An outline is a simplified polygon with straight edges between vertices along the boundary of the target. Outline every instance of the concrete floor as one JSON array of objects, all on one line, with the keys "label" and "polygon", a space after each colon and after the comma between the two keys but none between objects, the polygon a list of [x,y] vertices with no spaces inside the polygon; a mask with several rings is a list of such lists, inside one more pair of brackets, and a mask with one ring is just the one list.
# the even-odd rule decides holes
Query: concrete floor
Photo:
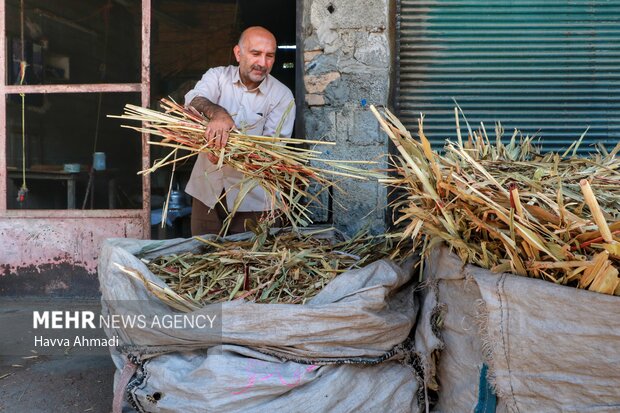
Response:
[{"label": "concrete floor", "polygon": [[[0,354],[0,412],[21,413],[48,413],[52,412],[75,413],[110,413],[113,395],[113,377],[115,368],[109,356],[101,355],[82,355],[69,353],[65,355],[40,355],[34,354],[25,356]],[[23,300],[17,299],[3,300],[0,309],[0,329],[10,324],[10,320],[21,312],[31,315],[33,308],[43,308],[54,299],[36,299],[34,306],[32,299]],[[91,301],[98,302],[98,298]]]}]

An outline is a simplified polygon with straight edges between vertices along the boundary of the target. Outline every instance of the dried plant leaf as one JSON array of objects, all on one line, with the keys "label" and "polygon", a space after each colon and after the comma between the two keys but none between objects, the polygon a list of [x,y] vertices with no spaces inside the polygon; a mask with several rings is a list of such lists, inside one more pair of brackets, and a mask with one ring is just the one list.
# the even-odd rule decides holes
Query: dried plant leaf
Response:
[{"label": "dried plant leaf", "polygon": [[[618,293],[618,271],[620,260],[620,161],[616,156],[620,145],[612,152],[603,151],[588,158],[566,157],[553,153],[541,154],[535,148],[532,137],[523,137],[516,129],[507,145],[502,142],[503,129],[497,124],[495,141],[492,145],[482,124],[480,131],[472,131],[468,124],[469,140],[463,141],[457,119],[457,143],[447,142],[444,155],[431,151],[423,130],[423,118],[418,122],[419,140],[414,139],[397,118],[386,109],[381,112],[371,107],[381,126],[399,151],[392,157],[393,175],[380,181],[402,195],[391,204],[395,212],[394,223],[403,238],[412,238],[415,248],[422,248],[425,253],[440,243],[447,243],[462,260],[498,272],[510,272],[610,294]],[[575,151],[576,143],[565,155]]]},{"label": "dried plant leaf", "polygon": [[[238,185],[239,193],[233,201],[236,208],[231,211],[228,223],[252,187],[261,186],[270,197],[271,211],[263,217],[274,222],[282,213],[294,227],[305,226],[312,222],[307,204],[313,202],[320,203],[316,195],[306,191],[311,182],[322,188],[332,188],[340,190],[336,182],[327,176],[366,180],[370,177],[376,177],[378,173],[358,168],[361,161],[330,160],[320,158],[321,152],[313,149],[307,149],[303,145],[332,145],[334,143],[301,139],[249,135],[237,130],[232,131],[225,147],[220,149],[213,147],[205,138],[205,128],[209,121],[191,107],[185,107],[167,99],[161,99],[161,105],[165,113],[133,105],[126,105],[124,115],[110,117],[142,122],[142,127],[122,125],[127,128],[163,138],[161,140],[149,139],[148,145],[169,148],[172,152],[154,163],[151,167],[139,173],[147,174],[169,165],[174,165],[200,153],[212,154],[218,158],[217,167],[226,165],[242,173],[245,177]],[[176,156],[178,150],[190,151],[188,155]],[[374,164],[371,160],[363,164]]]},{"label": "dried plant leaf", "polygon": [[147,268],[161,280],[161,284],[151,282],[135,270],[122,268],[123,272],[144,283],[147,290],[173,307],[182,311],[192,311],[207,304],[238,299],[250,300],[260,303],[279,303],[302,304],[315,295],[330,281],[340,273],[356,268],[360,268],[379,259],[389,257],[400,262],[412,254],[411,243],[400,243],[400,238],[388,234],[372,236],[366,231],[362,231],[349,240],[341,241],[318,237],[323,231],[305,234],[294,231],[282,231],[272,234],[266,224],[254,228],[255,237],[242,241],[198,239],[205,244],[202,252],[160,256],[146,261]]}]

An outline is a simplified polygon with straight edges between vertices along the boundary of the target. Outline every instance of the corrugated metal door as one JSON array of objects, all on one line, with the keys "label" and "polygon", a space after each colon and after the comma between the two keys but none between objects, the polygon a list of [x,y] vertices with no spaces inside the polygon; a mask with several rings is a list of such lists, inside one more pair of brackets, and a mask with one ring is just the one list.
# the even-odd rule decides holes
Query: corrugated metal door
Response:
[{"label": "corrugated metal door", "polygon": [[557,150],[567,147],[590,126],[581,150],[592,150],[593,142],[603,142],[608,148],[618,143],[620,131],[620,1],[519,0],[507,1],[462,0],[442,1],[401,0],[399,14],[399,87],[397,110],[404,123],[414,131],[420,111],[425,114],[425,130],[436,145],[455,136],[454,99],[460,105],[472,127],[484,122],[487,132],[491,132],[496,121],[500,121],[509,137],[515,127],[529,136],[536,133],[541,136],[544,150]]}]

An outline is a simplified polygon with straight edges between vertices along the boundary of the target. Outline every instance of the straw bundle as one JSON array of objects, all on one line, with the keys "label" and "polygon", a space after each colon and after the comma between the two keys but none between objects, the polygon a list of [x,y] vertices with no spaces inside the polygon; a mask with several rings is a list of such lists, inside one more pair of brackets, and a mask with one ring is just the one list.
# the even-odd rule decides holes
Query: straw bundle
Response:
[{"label": "straw bundle", "polygon": [[406,190],[406,195],[393,203],[398,215],[396,222],[404,226],[403,236],[413,238],[415,245],[427,249],[445,241],[462,260],[496,272],[509,272],[609,294],[620,295],[620,243],[620,160],[616,157],[620,144],[611,152],[601,152],[588,158],[565,157],[572,148],[563,155],[552,153],[541,155],[534,150],[531,138],[518,138],[516,132],[507,146],[501,143],[501,126],[496,129],[496,143],[491,143],[482,124],[480,131],[470,133],[465,144],[459,134],[457,143],[447,143],[444,156],[432,151],[423,129],[423,119],[419,120],[419,140],[415,140],[398,119],[387,110],[382,114],[371,108],[381,125],[398,149],[399,155],[394,157],[395,175],[382,181],[389,185]]},{"label": "straw bundle", "polygon": [[[122,126],[164,138],[160,141],[149,140],[148,144],[170,148],[171,152],[164,158],[155,162],[153,166],[140,173],[151,173],[162,167],[183,161],[202,152],[212,154],[218,158],[218,168],[227,165],[243,173],[245,177],[238,185],[239,193],[235,200],[225,227],[238,209],[244,197],[256,186],[262,187],[271,198],[271,210],[285,215],[294,227],[307,225],[312,222],[307,204],[311,202],[320,203],[318,196],[320,192],[330,187],[337,188],[336,184],[328,179],[327,174],[365,180],[370,173],[349,165],[359,163],[369,164],[373,162],[326,160],[319,158],[320,151],[305,148],[301,145],[328,144],[332,143],[300,139],[246,135],[236,130],[231,133],[225,147],[217,150],[205,139],[205,130],[208,120],[192,107],[185,107],[167,99],[161,99],[161,105],[166,113],[126,104],[124,115],[112,117],[143,122],[144,127]],[[318,183],[321,189],[318,194],[306,191],[311,182]],[[188,155],[178,157],[178,150],[190,151]],[[323,169],[316,166],[318,162],[326,164],[331,169]]]},{"label": "straw bundle", "polygon": [[398,241],[388,236],[370,236],[364,232],[347,241],[335,242],[329,239],[315,237],[319,232],[303,235],[297,232],[281,232],[272,236],[266,229],[259,229],[255,237],[246,241],[215,241],[199,238],[204,244],[204,250],[199,253],[188,252],[183,254],[162,256],[146,262],[149,269],[166,283],[167,287],[163,288],[149,281],[135,270],[121,268],[124,272],[139,279],[155,295],[172,306],[183,311],[192,311],[206,304],[241,299],[262,303],[278,303],[303,304],[318,293],[324,286],[340,273],[355,268],[360,268],[369,263],[391,255],[401,261],[410,249],[400,250],[396,245]]}]

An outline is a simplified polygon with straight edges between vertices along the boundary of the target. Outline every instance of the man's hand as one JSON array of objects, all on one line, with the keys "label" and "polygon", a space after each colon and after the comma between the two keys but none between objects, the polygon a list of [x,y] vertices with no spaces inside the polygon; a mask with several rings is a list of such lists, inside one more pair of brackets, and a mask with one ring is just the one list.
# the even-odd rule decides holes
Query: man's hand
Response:
[{"label": "man's hand", "polygon": [[[226,145],[230,131],[234,126],[234,122],[229,114],[224,111],[224,113],[220,114],[210,120],[205,130],[205,137],[209,146],[210,146],[216,149],[221,149]],[[217,164],[219,160],[215,154],[207,153],[207,157],[211,163]]]},{"label": "man's hand", "polygon": [[[220,106],[203,97],[195,97],[190,104],[192,106],[204,114],[209,120],[205,130],[205,137],[208,145],[216,149],[221,149],[226,145],[230,131],[235,127],[234,121],[228,112]],[[213,163],[218,163],[218,157],[212,154],[206,154],[209,161]]]},{"label": "man's hand", "polygon": [[210,144],[210,145],[217,149],[223,148],[227,142],[229,133],[234,126],[234,122],[230,115],[224,111],[211,118],[205,130],[205,137]]}]

